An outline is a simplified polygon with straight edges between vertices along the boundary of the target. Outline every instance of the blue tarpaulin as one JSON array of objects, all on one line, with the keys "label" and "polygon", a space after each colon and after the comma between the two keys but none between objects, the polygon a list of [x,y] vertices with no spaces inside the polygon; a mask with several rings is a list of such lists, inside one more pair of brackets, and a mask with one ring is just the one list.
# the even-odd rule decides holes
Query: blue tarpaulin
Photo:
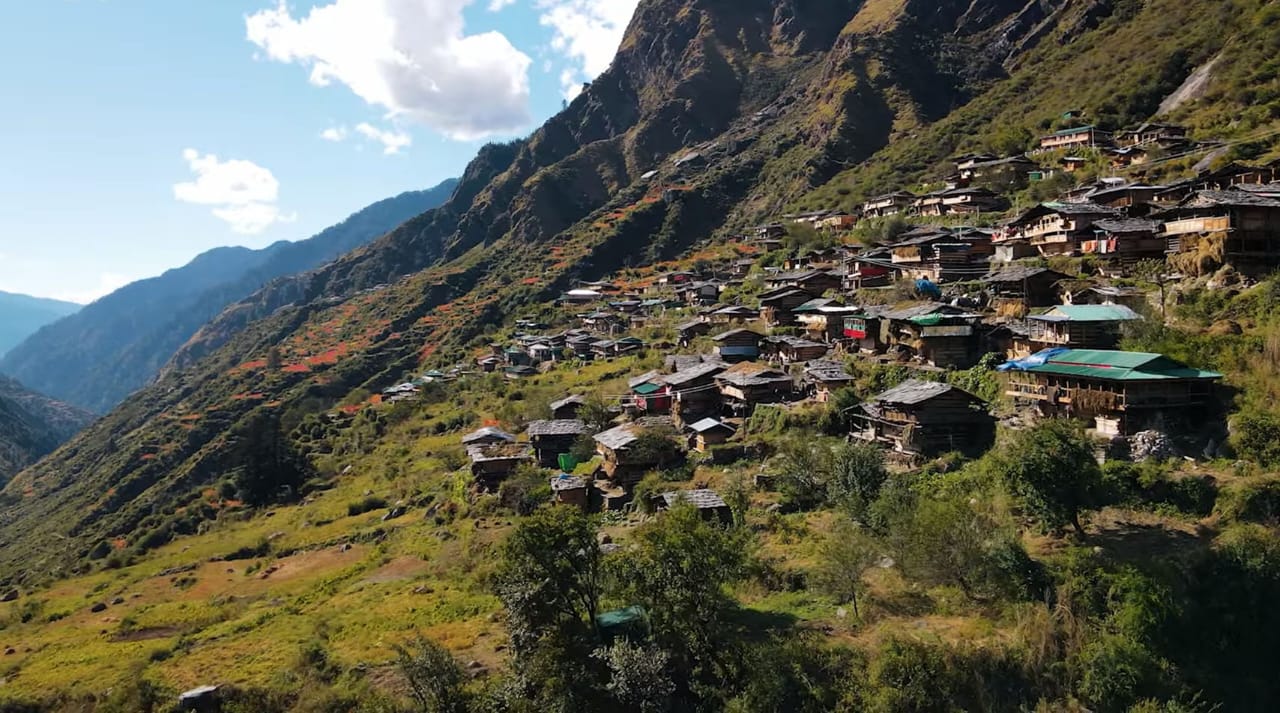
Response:
[{"label": "blue tarpaulin", "polygon": [[943,297],[940,288],[930,280],[926,279],[918,279],[915,284],[916,291],[919,295],[939,300]]},{"label": "blue tarpaulin", "polygon": [[998,367],[997,370],[1002,372],[1013,371],[1023,371],[1045,365],[1049,360],[1058,355],[1071,350],[1065,348],[1051,348],[1017,360],[1012,360]]}]

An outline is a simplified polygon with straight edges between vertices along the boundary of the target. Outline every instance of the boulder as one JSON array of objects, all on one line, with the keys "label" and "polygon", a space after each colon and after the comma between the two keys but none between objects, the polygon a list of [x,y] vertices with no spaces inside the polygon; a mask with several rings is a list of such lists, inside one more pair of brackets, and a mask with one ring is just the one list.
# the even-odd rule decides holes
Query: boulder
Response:
[{"label": "boulder", "polygon": [[2,595],[0,595],[0,602],[11,602],[16,600],[20,597],[20,593],[18,589],[14,588],[7,591]]},{"label": "boulder", "polygon": [[1136,433],[1129,440],[1131,459],[1136,462],[1144,462],[1149,460],[1166,461],[1179,457],[1179,451],[1171,438],[1165,433],[1153,430]]},{"label": "boulder", "polygon": [[98,602],[91,606],[90,612],[94,613],[98,613],[104,611],[108,608],[107,604],[103,602]]}]

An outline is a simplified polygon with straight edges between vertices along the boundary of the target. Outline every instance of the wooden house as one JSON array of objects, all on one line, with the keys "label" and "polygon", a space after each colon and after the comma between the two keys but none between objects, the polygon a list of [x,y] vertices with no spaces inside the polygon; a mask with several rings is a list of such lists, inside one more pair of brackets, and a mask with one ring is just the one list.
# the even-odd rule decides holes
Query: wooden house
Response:
[{"label": "wooden house", "polygon": [[924,363],[941,368],[968,368],[976,364],[981,355],[980,344],[975,326],[979,317],[964,310],[947,305],[930,303],[893,310],[881,316],[882,340],[891,350],[896,350]]},{"label": "wooden house", "polygon": [[715,380],[725,405],[737,416],[749,416],[756,405],[780,403],[792,399],[795,388],[793,378],[785,372],[765,364],[750,362],[744,362],[735,365],[717,375]]},{"label": "wooden house", "polygon": [[761,294],[759,298],[761,309],[761,317],[769,326],[782,326],[794,323],[795,319],[793,309],[814,299],[815,295],[802,289],[791,287],[784,287]]},{"label": "wooden house", "polygon": [[629,489],[639,482],[649,471],[668,465],[661,460],[665,457],[654,449],[639,447],[646,428],[642,423],[630,423],[616,427],[595,435],[594,439],[597,445],[597,452],[603,461],[602,469],[610,480]]},{"label": "wooden house", "polygon": [[1040,169],[1037,164],[1025,156],[1018,155],[1000,158],[987,155],[966,157],[957,162],[959,185],[966,186],[979,182],[1018,187],[1025,185],[1031,172]]},{"label": "wooden house", "polygon": [[682,347],[686,347],[698,338],[709,334],[712,328],[711,323],[700,320],[695,320],[679,325],[676,329],[679,343]]},{"label": "wooden house", "polygon": [[532,366],[522,365],[508,367],[504,369],[504,376],[509,380],[517,380],[526,379],[535,376],[540,372]]},{"label": "wooden house", "polygon": [[691,424],[687,427],[693,436],[693,448],[699,452],[704,453],[708,452],[712,447],[725,444],[737,432],[734,428],[717,419],[708,417]]},{"label": "wooden house", "polygon": [[862,313],[843,316],[842,341],[846,342],[851,350],[868,355],[881,353],[885,347],[882,338],[881,314],[891,310],[878,307],[863,308]]},{"label": "wooden house", "polygon": [[844,277],[842,281],[842,291],[851,292],[865,288],[881,287],[888,286],[899,274],[899,268],[892,261],[892,250],[887,247],[879,247],[860,251],[846,260]]},{"label": "wooden house", "polygon": [[721,396],[714,378],[727,369],[727,364],[715,362],[704,362],[688,366],[663,378],[671,394],[673,401],[671,412],[677,426],[695,422],[707,417],[717,415],[721,410]]},{"label": "wooden house", "polygon": [[560,474],[550,479],[550,485],[552,492],[552,499],[555,503],[577,507],[583,510],[588,510],[590,506],[590,484],[586,478],[565,474]]},{"label": "wooden house", "polygon": [[1195,177],[1172,183],[1158,190],[1155,197],[1156,202],[1165,205],[1177,205],[1201,191],[1220,191],[1241,190],[1248,186],[1255,186],[1268,184],[1280,177],[1280,166],[1273,164],[1262,166],[1254,166],[1232,163],[1213,171],[1197,166],[1198,173]]},{"label": "wooden house", "polygon": [[490,444],[471,445],[467,447],[467,454],[471,461],[471,469],[473,477],[486,490],[492,491],[520,465],[534,462],[534,455],[529,445],[525,443],[496,443]]},{"label": "wooden house", "polygon": [[881,218],[904,214],[910,211],[916,200],[916,195],[906,191],[896,191],[868,199],[862,206],[864,218]]},{"label": "wooden house", "polygon": [[806,269],[795,271],[785,271],[771,275],[765,279],[765,288],[770,291],[788,288],[800,289],[812,295],[821,295],[830,290],[838,290],[841,285],[841,280],[838,276],[827,270],[815,269]]},{"label": "wooden house", "polygon": [[740,305],[733,305],[728,307],[720,308],[710,314],[710,324],[717,325],[740,324],[757,320],[760,316],[760,312],[752,308]]},{"label": "wooden house", "polygon": [[586,402],[586,398],[581,395],[571,395],[551,403],[549,407],[552,419],[557,420],[572,419],[577,418],[582,405]]},{"label": "wooden house", "polygon": [[1031,308],[1052,306],[1058,303],[1058,284],[1070,279],[1068,275],[1042,267],[1019,264],[1005,267],[987,274],[980,279],[990,298],[990,306],[999,316],[1016,317],[1025,316]]},{"label": "wooden house", "polygon": [[928,230],[907,238],[891,246],[892,254],[891,261],[903,276],[913,279],[926,279],[936,282],[964,280],[970,277],[979,266],[985,266],[989,257],[994,253],[992,233],[976,230],[955,231],[940,228]]},{"label": "wooden house", "polygon": [[748,276],[756,263],[756,259],[747,258],[743,258],[732,261],[729,270],[731,276],[737,278],[744,278]]},{"label": "wooden house", "polygon": [[1094,225],[1095,238],[1081,243],[1080,251],[1082,255],[1094,255],[1109,263],[1123,265],[1149,259],[1165,260],[1166,241],[1161,234],[1162,226],[1159,221],[1143,218],[1109,218],[1097,221]]},{"label": "wooden house", "polygon": [[720,495],[711,490],[699,489],[700,490],[676,491],[663,493],[655,498],[653,505],[659,511],[669,509],[679,503],[688,503],[698,510],[704,520],[715,521],[725,525],[733,524],[733,516],[732,511]]},{"label": "wooden house", "polygon": [[1186,198],[1176,207],[1155,216],[1164,222],[1162,234],[1171,260],[1180,269],[1195,269],[1203,273],[1221,265],[1230,265],[1242,274],[1260,276],[1280,265],[1280,200],[1246,190],[1202,190]]},{"label": "wooden house", "polygon": [[1113,349],[1117,347],[1121,338],[1121,328],[1125,323],[1140,320],[1141,316],[1129,308],[1121,305],[1057,305],[1043,314],[1028,316],[1026,336],[1014,339],[1014,352],[1016,356],[1026,356],[1051,348],[1090,349]]},{"label": "wooden house", "polygon": [[887,446],[894,453],[907,460],[926,459],[957,450],[973,454],[984,452],[994,441],[994,420],[988,413],[984,402],[972,394],[948,384],[910,379],[892,389],[873,397],[861,405],[855,415],[863,425],[853,436],[862,440]]},{"label": "wooden house", "polygon": [[538,462],[543,468],[555,468],[558,464],[560,455],[570,452],[575,441],[587,431],[587,426],[582,421],[573,419],[563,420],[542,420],[530,422],[526,431]]},{"label": "wooden house", "polygon": [[1151,428],[1167,430],[1197,425],[1209,416],[1216,382],[1222,378],[1221,374],[1191,368],[1158,354],[1097,350],[1056,350],[1035,355],[1024,360],[1011,362],[1002,367],[1010,376],[1007,394],[1019,403],[1035,405],[1044,416],[1077,418],[1093,420],[1098,431],[1107,435],[1128,435]]},{"label": "wooden house", "polygon": [[858,216],[848,213],[837,212],[831,213],[820,219],[815,223],[815,227],[821,230],[832,232],[838,232],[850,230],[855,227],[858,221]]},{"label": "wooden house", "polygon": [[771,360],[779,362],[784,365],[807,362],[824,357],[829,349],[827,344],[799,337],[784,335],[765,338],[762,343],[762,354]]},{"label": "wooden house", "polygon": [[1080,255],[1080,244],[1095,237],[1094,224],[1099,220],[1121,217],[1115,209],[1090,203],[1068,203],[1058,202],[1041,204],[1029,209],[1005,225],[996,235],[996,242],[1017,239],[1025,240],[1043,256],[1065,255],[1070,256]]},{"label": "wooden house", "polygon": [[760,345],[765,336],[757,332],[746,329],[734,329],[717,335],[712,338],[716,345],[717,355],[723,360],[729,363],[755,360],[760,354]]},{"label": "wooden house", "polygon": [[794,315],[809,340],[827,342],[837,341],[842,337],[843,317],[861,312],[861,308],[845,306],[836,300],[821,298],[804,304],[794,310]]},{"label": "wooden house", "polygon": [[1143,213],[1150,204],[1154,203],[1156,194],[1163,187],[1125,181],[1102,180],[1078,192],[1067,193],[1067,200],[1076,200],[1124,211],[1131,217],[1137,217]]},{"label": "wooden house", "polygon": [[1135,147],[1158,146],[1162,148],[1172,148],[1188,144],[1188,137],[1186,127],[1165,123],[1149,122],[1141,125],[1135,129],[1118,132],[1114,137],[1116,145],[1122,147]]},{"label": "wooden house", "polygon": [[847,372],[844,366],[837,362],[821,360],[810,362],[806,367],[802,378],[802,382],[808,394],[820,403],[825,403],[830,401],[834,392],[847,387],[853,383],[854,377]]},{"label": "wooden house", "polygon": [[1065,149],[1096,148],[1106,147],[1111,144],[1111,135],[1092,126],[1082,126],[1058,131],[1040,139],[1039,146],[1042,151],[1052,151]]}]

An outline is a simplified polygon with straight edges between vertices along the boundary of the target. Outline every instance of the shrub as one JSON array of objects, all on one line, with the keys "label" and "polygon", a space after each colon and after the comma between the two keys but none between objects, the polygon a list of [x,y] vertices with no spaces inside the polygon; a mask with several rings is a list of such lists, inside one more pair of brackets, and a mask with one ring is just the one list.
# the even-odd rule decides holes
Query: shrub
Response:
[{"label": "shrub", "polygon": [[522,516],[531,515],[537,508],[551,501],[552,493],[548,474],[543,470],[523,465],[499,486],[499,500],[503,506]]},{"label": "shrub", "polygon": [[367,496],[362,499],[348,504],[347,509],[348,516],[352,517],[360,515],[376,510],[386,508],[388,505],[387,501],[383,498],[375,496]]}]

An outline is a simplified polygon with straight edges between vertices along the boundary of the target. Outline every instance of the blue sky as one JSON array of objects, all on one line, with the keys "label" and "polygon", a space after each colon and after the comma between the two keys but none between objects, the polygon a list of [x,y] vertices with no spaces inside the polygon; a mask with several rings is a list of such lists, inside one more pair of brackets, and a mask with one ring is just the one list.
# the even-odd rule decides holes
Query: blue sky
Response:
[{"label": "blue sky", "polygon": [[86,302],[130,281],[181,265],[199,253],[221,245],[261,246],[310,236],[371,202],[458,175],[482,143],[526,134],[558,109],[567,95],[606,67],[638,0],[321,0],[280,4],[275,0],[50,0],[7,6],[0,52],[0,93],[7,108],[0,120],[0,290]]}]

